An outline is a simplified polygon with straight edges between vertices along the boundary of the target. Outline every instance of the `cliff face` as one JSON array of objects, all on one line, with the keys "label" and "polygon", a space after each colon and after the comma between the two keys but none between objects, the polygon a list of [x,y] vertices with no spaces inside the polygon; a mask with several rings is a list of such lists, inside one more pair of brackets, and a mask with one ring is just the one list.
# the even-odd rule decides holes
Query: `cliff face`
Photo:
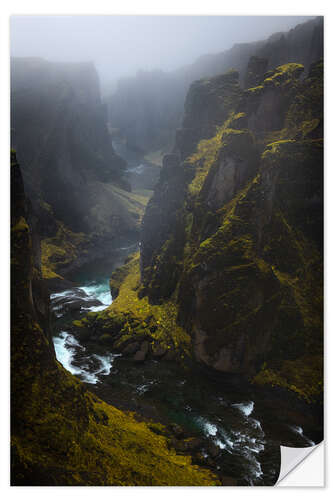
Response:
[{"label": "cliff face", "polygon": [[148,357],[182,360],[192,356],[197,361],[222,372],[243,374],[257,383],[285,387],[307,401],[320,400],[322,393],[322,305],[323,147],[323,65],[320,61],[311,66],[308,74],[303,80],[304,66],[293,62],[266,72],[257,86],[242,90],[237,82],[238,74],[234,71],[213,79],[195,82],[189,91],[184,130],[179,132],[176,153],[165,156],[160,179],[147,206],[142,226],[141,252],[112,276],[110,284],[115,300],[108,310],[91,315],[78,325],[78,335],[93,338],[141,361]]},{"label": "cliff face", "polygon": [[[241,91],[230,85],[230,74],[226,74],[222,92],[220,86],[222,79],[196,82],[190,90],[187,102],[192,102],[191,113],[187,112],[184,124],[192,123],[192,132],[180,151],[176,175],[167,179],[168,161],[163,166],[161,180],[148,206],[144,220],[141,253],[143,291],[153,303],[173,297],[179,307],[179,320],[191,336],[195,358],[219,371],[256,375],[256,382],[286,386],[307,397],[317,396],[321,392],[322,306],[322,134],[322,63],[311,66],[308,76],[301,82],[299,78],[305,67],[299,64],[288,64],[267,72],[258,86]],[[208,86],[211,101],[217,102],[210,115],[204,99]],[[206,122],[216,125],[221,117],[217,132],[209,138]],[[202,138],[194,154],[192,136]],[[224,115],[218,109],[223,100],[228,103]],[[176,183],[183,188],[179,196],[171,187]],[[173,191],[176,201],[165,196],[169,189]],[[201,92],[202,100],[192,98]]]},{"label": "cliff face", "polygon": [[276,33],[266,40],[253,43],[237,44],[230,49],[221,53],[203,56],[192,64],[169,73],[140,73],[134,78],[120,81],[116,93],[108,99],[108,114],[113,127],[117,127],[130,144],[146,152],[160,150],[171,151],[174,140],[174,132],[182,123],[184,104],[191,83],[195,80],[221,74],[232,68],[236,69],[240,74],[241,86],[249,87],[253,84],[245,81],[249,59],[252,55],[259,59],[265,59],[267,68],[260,70],[265,71],[287,62],[297,62],[303,64],[307,72],[311,63],[323,57],[323,18],[317,18],[299,25],[285,33]]},{"label": "cliff face", "polygon": [[156,423],[139,423],[132,417],[103,402],[86,390],[79,380],[66,371],[55,359],[48,320],[48,293],[41,297],[40,288],[41,271],[33,258],[34,233],[29,221],[30,210],[24,194],[22,178],[19,166],[13,152],[11,171],[12,188],[11,205],[11,305],[11,445],[11,481],[12,485],[187,485],[215,485],[220,483],[209,471],[192,465],[189,457],[178,455],[169,447],[163,426]]},{"label": "cliff face", "polygon": [[38,225],[38,231],[45,243],[42,247],[44,257],[47,261],[47,276],[69,264],[62,254],[61,247],[66,248],[67,261],[72,253],[72,261],[84,252],[88,253],[98,246],[98,241],[136,236],[146,200],[139,199],[130,193],[128,185],[124,178],[125,162],[114,151],[106,123],[106,112],[100,98],[98,75],[92,64],[51,63],[40,59],[26,58],[13,58],[11,64],[11,122],[12,144],[24,160],[22,171],[27,193],[32,203],[32,210]]}]

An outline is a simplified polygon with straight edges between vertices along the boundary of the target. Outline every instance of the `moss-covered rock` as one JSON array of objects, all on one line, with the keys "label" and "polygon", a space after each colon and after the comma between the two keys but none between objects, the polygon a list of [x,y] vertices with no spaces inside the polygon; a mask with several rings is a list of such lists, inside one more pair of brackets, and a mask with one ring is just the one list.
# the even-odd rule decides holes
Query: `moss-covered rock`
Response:
[{"label": "moss-covered rock", "polygon": [[148,342],[149,347],[144,356],[161,357],[170,351],[175,352],[177,359],[181,360],[191,355],[190,336],[177,322],[178,310],[178,305],[172,297],[160,304],[151,304],[147,296],[142,296],[142,291],[140,279],[140,259],[139,254],[135,254],[131,260],[122,268],[116,272],[117,278],[122,277],[122,281],[117,283],[118,294],[110,307],[99,313],[89,316],[80,321],[74,321],[73,326],[76,334],[80,336],[82,331],[90,328],[91,335],[98,336],[99,340],[103,342],[106,334],[110,336],[108,341],[114,349],[131,356],[142,347],[142,343]]}]

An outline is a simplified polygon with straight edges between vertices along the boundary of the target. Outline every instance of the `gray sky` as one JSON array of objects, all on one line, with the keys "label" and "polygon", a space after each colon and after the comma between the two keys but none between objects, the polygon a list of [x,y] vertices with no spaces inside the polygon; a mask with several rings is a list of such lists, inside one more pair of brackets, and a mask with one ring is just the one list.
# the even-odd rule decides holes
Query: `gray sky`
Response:
[{"label": "gray sky", "polygon": [[103,85],[124,76],[135,74],[138,69],[148,70],[157,68],[168,71],[193,62],[199,55],[223,51],[236,43],[263,39],[277,31],[285,31],[310,18],[305,16],[159,16],[11,16],[11,56],[36,56],[55,61],[94,61],[99,72]]}]

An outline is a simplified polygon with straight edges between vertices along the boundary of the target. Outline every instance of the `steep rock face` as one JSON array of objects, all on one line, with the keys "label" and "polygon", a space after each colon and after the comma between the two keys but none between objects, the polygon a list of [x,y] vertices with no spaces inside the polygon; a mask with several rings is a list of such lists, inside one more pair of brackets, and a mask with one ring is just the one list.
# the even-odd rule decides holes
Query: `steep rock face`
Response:
[{"label": "steep rock face", "polygon": [[141,229],[141,258],[140,262],[142,281],[151,300],[161,300],[170,296],[178,280],[185,236],[183,224],[183,203],[186,181],[185,170],[181,164],[177,155],[165,155],[160,179],[155,189],[154,193],[147,206]]},{"label": "steep rock face", "polygon": [[[52,277],[55,271],[61,271],[71,262],[75,261],[78,256],[88,255],[104,241],[111,243],[117,237],[133,238],[137,233],[146,200],[131,194],[124,176],[125,161],[115,154],[106,122],[106,112],[101,102],[98,77],[93,64],[87,63],[74,64],[54,63],[32,58],[14,58],[11,62],[11,125],[12,145],[24,159],[22,171],[27,193],[32,202],[32,210],[41,238],[46,241],[42,244],[43,257],[47,262],[45,276]],[[62,246],[66,248],[67,262],[62,254]]]},{"label": "steep rock face", "polygon": [[[108,115],[111,124],[118,129],[126,140],[127,146],[142,154],[152,151],[157,151],[166,146],[172,147],[174,139],[174,123],[180,124],[183,100],[182,82],[178,81],[172,75],[162,71],[155,71],[149,72],[139,71],[134,78],[124,78],[119,81],[116,93],[107,99]],[[171,109],[171,94],[174,102]]]},{"label": "steep rock face", "polygon": [[241,94],[241,90],[239,84],[239,74],[236,70],[231,70],[226,73],[210,79],[197,81],[192,84],[185,100],[183,127],[177,131],[175,150],[179,153],[182,161],[195,151],[196,146],[199,140],[211,137],[215,134],[216,127],[227,119],[231,109],[240,98]]},{"label": "steep rock face", "polygon": [[[283,65],[266,73],[257,86],[231,96],[226,120],[222,113],[219,125],[212,105],[211,118],[218,131],[208,139],[203,125],[203,137],[194,153],[181,162],[178,168],[185,181],[183,201],[161,202],[161,193],[167,192],[171,185],[167,179],[161,181],[146,211],[141,252],[143,293],[147,294],[152,303],[166,297],[163,286],[170,278],[170,264],[174,250],[169,244],[179,233],[176,263],[178,277],[168,289],[168,296],[178,304],[181,324],[190,333],[195,357],[200,361],[220,371],[256,375],[257,383],[270,383],[290,388],[307,399],[320,397],[322,385],[322,125],[322,62],[311,66],[308,77],[300,81],[304,66],[295,63]],[[202,121],[198,112],[192,128],[197,129],[210,120],[206,106]],[[159,218],[166,219],[164,238],[153,229]],[[206,80],[193,84],[199,94],[201,83],[204,100],[207,84]],[[221,90],[217,84],[215,88],[217,110]],[[175,206],[178,213],[179,224],[175,224]]]},{"label": "steep rock face", "polygon": [[262,79],[267,70],[268,63],[268,59],[252,56],[249,60],[245,77],[244,82],[244,87],[247,88],[254,87],[258,85]]},{"label": "steep rock face", "polygon": [[105,122],[105,113],[100,99],[97,73],[92,64],[73,64],[51,63],[37,59],[13,58],[11,65],[11,112],[12,146],[19,151],[25,160],[23,174],[28,194],[37,194],[53,207],[56,217],[75,229],[81,229],[84,225],[82,220],[87,211],[88,182],[120,180],[124,163],[113,151]]},{"label": "steep rock face", "polygon": [[[271,69],[279,65],[289,62],[297,62],[303,64],[307,72],[311,63],[323,57],[323,18],[319,17],[299,25],[285,33],[276,33],[266,40],[250,43],[237,44],[230,49],[216,54],[202,56],[192,64],[169,73],[139,73],[136,77],[120,81],[116,93],[109,98],[108,113],[112,126],[118,128],[130,144],[145,151],[154,151],[158,150],[171,151],[174,140],[174,130],[181,126],[185,99],[192,81],[203,78],[209,78],[223,73],[232,68],[236,69],[240,74],[241,85],[247,87],[257,85],[255,81],[248,84],[248,65],[251,55],[257,58],[257,77],[261,77],[266,70],[258,66],[260,60],[267,59],[267,69]],[[250,66],[250,73],[255,68]]]},{"label": "steep rock face", "polygon": [[183,209],[186,187],[192,174],[192,166],[181,162],[195,151],[199,138],[211,137],[214,133],[218,124],[224,122],[231,110],[232,103],[239,100],[241,96],[237,72],[232,71],[211,80],[194,82],[187,96],[184,123],[184,128],[178,134],[174,154],[165,156],[159,182],[149,203],[142,223],[141,254],[141,266],[142,282],[149,297],[152,301],[170,297],[176,285],[181,267],[185,237],[184,219],[185,213]]},{"label": "steep rock face", "polygon": [[33,256],[33,233],[29,222],[29,209],[24,194],[22,178],[15,154],[12,154],[11,241],[11,303],[12,307],[11,316],[11,484],[43,486],[52,485],[215,485],[220,483],[208,470],[192,465],[189,457],[177,455],[168,445],[163,426],[159,424],[138,422],[132,417],[103,402],[86,390],[79,380],[66,371],[55,359],[50,329],[47,324],[48,310],[48,296],[41,299],[37,281],[41,274],[40,268],[35,267]]}]

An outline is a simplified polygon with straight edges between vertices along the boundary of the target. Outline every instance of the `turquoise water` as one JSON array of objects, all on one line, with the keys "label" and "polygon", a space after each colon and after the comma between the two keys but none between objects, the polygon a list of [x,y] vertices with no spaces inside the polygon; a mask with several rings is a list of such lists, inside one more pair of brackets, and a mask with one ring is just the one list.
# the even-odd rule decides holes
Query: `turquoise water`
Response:
[{"label": "turquoise water", "polygon": [[94,311],[100,311],[106,308],[112,303],[112,299],[109,284],[109,280],[103,280],[101,281],[89,282],[83,286],[78,287],[85,292],[89,298],[96,299],[103,303],[99,306],[95,306],[89,307],[85,310]]}]

